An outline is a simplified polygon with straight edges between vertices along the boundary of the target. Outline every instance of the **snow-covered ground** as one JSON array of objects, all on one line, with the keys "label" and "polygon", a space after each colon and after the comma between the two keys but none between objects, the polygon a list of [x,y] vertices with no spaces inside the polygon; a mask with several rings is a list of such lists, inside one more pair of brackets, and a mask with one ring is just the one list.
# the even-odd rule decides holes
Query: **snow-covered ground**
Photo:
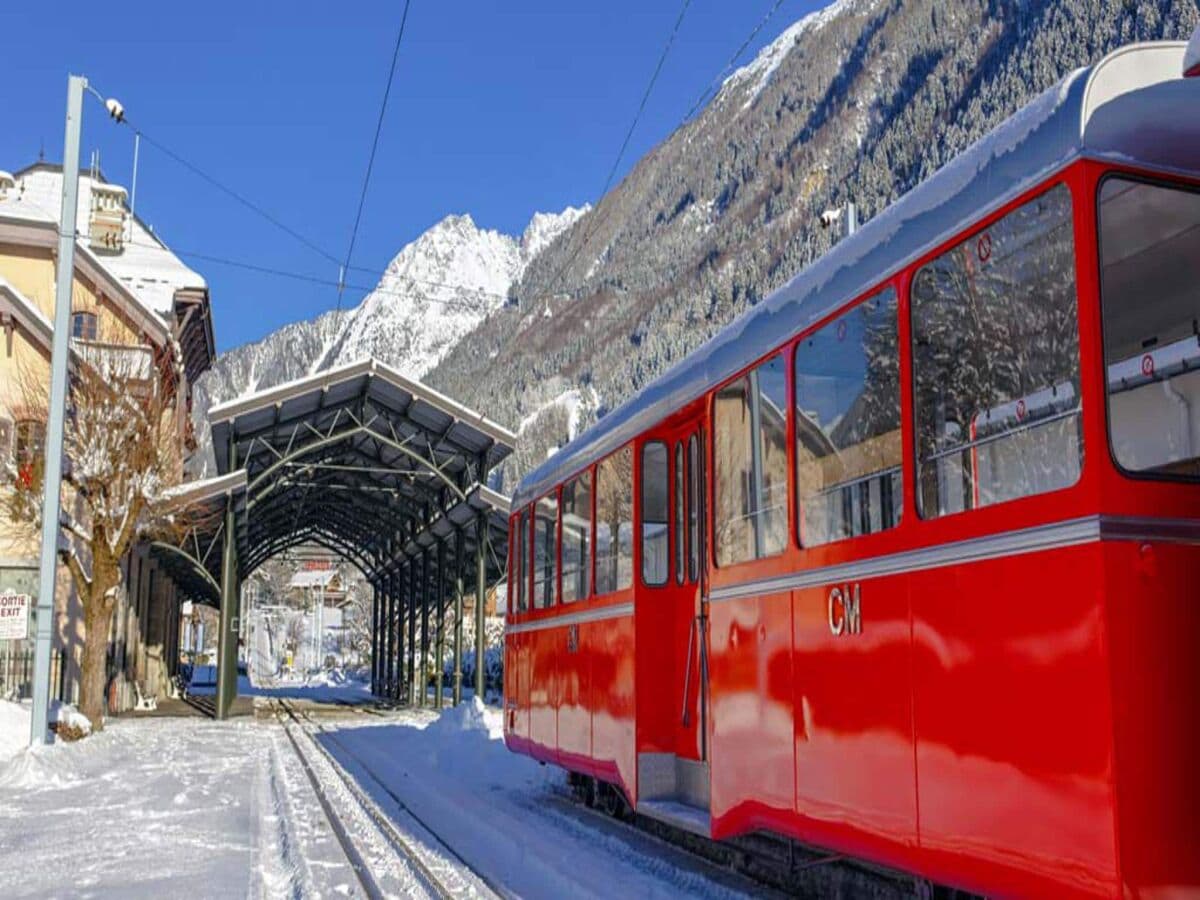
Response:
[{"label": "snow-covered ground", "polygon": [[[337,669],[322,671],[306,678],[258,682],[244,675],[238,675],[238,694],[242,696],[293,699],[304,699],[324,703],[353,703],[366,702],[371,698],[369,676],[360,677],[358,673],[349,674]],[[198,666],[194,673],[189,693],[196,696],[210,696],[215,694],[216,666]]]},{"label": "snow-covered ground", "polygon": [[349,891],[354,876],[326,826],[297,760],[282,740],[281,729],[249,721],[222,724],[199,719],[131,719],[111,723],[104,732],[79,743],[60,743],[19,753],[0,765],[0,894],[6,897],[171,897],[320,896]]},{"label": "snow-covered ground", "polygon": [[341,721],[317,738],[390,815],[398,797],[476,871],[519,897],[743,897],[749,886],[738,878],[715,878],[713,870],[663,843],[574,804],[569,800],[562,771],[511,753],[504,747],[501,710],[471,700],[436,717],[431,713],[403,712],[391,723],[364,727]]},{"label": "snow-covered ground", "polygon": [[[283,727],[272,720],[119,719],[88,740],[20,751],[0,763],[0,893],[5,897],[85,896],[320,897],[362,894]],[[440,857],[454,873],[456,855],[509,896],[739,896],[747,891],[743,882],[713,872],[686,855],[569,802],[561,773],[507,752],[502,742],[499,713],[473,701],[437,716],[430,712],[362,715],[308,728],[430,866]],[[421,883],[361,811],[326,759],[308,741],[304,755],[386,896],[418,896]],[[453,853],[411,818],[413,813],[441,837]],[[0,729],[14,718],[0,708]]]}]

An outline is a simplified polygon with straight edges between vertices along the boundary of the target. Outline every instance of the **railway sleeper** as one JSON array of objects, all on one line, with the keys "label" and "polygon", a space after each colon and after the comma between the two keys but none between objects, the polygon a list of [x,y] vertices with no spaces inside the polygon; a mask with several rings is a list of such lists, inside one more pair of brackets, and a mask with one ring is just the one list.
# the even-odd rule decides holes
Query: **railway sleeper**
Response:
[{"label": "railway sleeper", "polygon": [[569,772],[567,780],[571,795],[580,804],[594,808],[712,863],[738,873],[765,886],[797,895],[841,900],[911,898],[922,900],[972,900],[975,895],[904,873],[825,851],[773,833],[759,832],[719,841],[704,837],[634,811],[620,787],[579,773]]}]

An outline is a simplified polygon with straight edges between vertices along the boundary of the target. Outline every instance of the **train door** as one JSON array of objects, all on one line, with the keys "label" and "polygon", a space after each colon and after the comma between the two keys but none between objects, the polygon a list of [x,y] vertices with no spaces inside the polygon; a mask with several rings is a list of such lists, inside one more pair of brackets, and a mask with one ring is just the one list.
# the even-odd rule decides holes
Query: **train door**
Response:
[{"label": "train door", "polygon": [[638,518],[640,555],[636,600],[638,791],[639,808],[653,815],[652,803],[669,802],[708,812],[709,792],[706,738],[707,658],[703,581],[704,486],[702,429],[696,419],[661,428],[645,438],[638,447]]}]

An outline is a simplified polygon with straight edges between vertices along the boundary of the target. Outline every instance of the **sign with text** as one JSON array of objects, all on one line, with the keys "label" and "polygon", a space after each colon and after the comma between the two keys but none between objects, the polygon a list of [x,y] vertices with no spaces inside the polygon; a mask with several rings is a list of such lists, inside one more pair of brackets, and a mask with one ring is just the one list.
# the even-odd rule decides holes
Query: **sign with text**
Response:
[{"label": "sign with text", "polygon": [[31,595],[6,591],[0,591],[0,640],[22,640],[26,638],[28,633],[29,612],[31,604]]}]

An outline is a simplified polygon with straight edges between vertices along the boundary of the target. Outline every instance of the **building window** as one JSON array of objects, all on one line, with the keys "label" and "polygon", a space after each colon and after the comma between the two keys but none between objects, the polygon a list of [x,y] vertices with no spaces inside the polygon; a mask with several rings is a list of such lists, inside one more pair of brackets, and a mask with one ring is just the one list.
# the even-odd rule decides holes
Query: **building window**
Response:
[{"label": "building window", "polygon": [[562,595],[564,604],[584,599],[589,595],[592,548],[592,476],[589,470],[562,487]]},{"label": "building window", "polygon": [[71,334],[73,338],[90,341],[95,341],[98,337],[98,322],[96,314],[91,312],[73,312],[72,317],[72,327]]},{"label": "building window", "polygon": [[14,461],[18,470],[32,468],[42,461],[44,455],[45,433],[45,424],[38,420],[26,419],[17,422],[15,428]]},{"label": "building window", "polygon": [[631,587],[633,571],[633,493],[632,448],[627,446],[613,454],[598,465],[596,481],[596,594],[605,594]]},{"label": "building window", "polygon": [[787,541],[786,375],[783,355],[778,354],[717,392],[714,411],[715,536],[717,564],[721,566],[781,553]]},{"label": "building window", "polygon": [[642,449],[641,480],[641,508],[642,574],[644,583],[651,586],[659,586],[667,583],[669,568],[669,503],[670,487],[667,445],[659,441],[645,443]]},{"label": "building window", "polygon": [[920,515],[930,518],[1067,487],[1079,479],[1083,456],[1079,396],[1079,352],[1071,196],[1062,184],[1026,204],[919,270],[912,286],[912,329],[917,458],[917,498]]},{"label": "building window", "polygon": [[534,517],[533,608],[548,608],[554,605],[556,601],[558,550],[557,544],[558,532],[558,503],[556,498],[552,495],[543,498],[536,503]]},{"label": "building window", "polygon": [[1099,192],[1102,308],[1110,438],[1116,462],[1127,471],[1175,477],[1200,478],[1200,267],[1200,192],[1110,177],[1103,181]]},{"label": "building window", "polygon": [[902,502],[902,459],[896,293],[891,288],[864,302],[801,341],[795,353],[795,435],[799,541],[804,546],[815,546],[892,527],[899,522]]}]

